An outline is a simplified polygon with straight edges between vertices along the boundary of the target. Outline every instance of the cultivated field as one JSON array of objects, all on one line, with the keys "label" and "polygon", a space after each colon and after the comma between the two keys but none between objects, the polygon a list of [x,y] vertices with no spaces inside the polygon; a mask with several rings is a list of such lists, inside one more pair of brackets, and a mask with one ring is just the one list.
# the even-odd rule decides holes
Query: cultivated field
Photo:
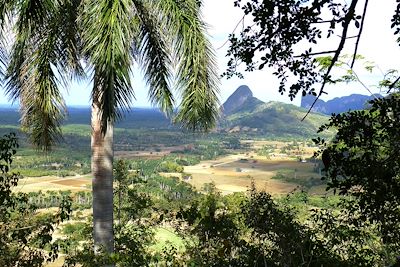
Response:
[{"label": "cultivated field", "polygon": [[[266,191],[272,194],[285,194],[294,190],[311,178],[316,180],[319,179],[319,174],[314,172],[315,167],[315,163],[311,162],[302,162],[297,159],[295,155],[289,155],[279,152],[282,148],[288,145],[288,142],[265,141],[256,141],[248,140],[243,142],[248,144],[248,148],[240,153],[232,154],[236,152],[234,151],[230,154],[214,160],[203,161],[197,165],[184,167],[184,173],[190,174],[190,179],[185,180],[201,191],[204,184],[213,182],[220,191],[224,194],[246,191],[249,187],[253,179],[258,190],[266,190]],[[79,175],[61,178],[56,176],[45,176],[32,178],[28,177],[20,180],[19,184],[15,191],[24,192],[58,190],[69,190],[73,192],[90,190],[91,186],[91,174],[87,175]],[[140,158],[145,159],[156,159],[168,155],[171,151],[184,149],[184,146],[168,147],[160,145],[158,151],[115,151],[116,158],[136,159]],[[268,156],[261,156],[255,152],[265,146],[272,146],[276,149]],[[301,146],[301,153],[303,158],[307,158],[311,157],[316,148]],[[307,188],[310,193],[323,193],[325,186],[314,185]],[[173,173],[163,173],[164,176],[178,176],[181,174]]]},{"label": "cultivated field", "polygon": [[[247,141],[250,145],[249,152],[229,155],[220,158],[216,160],[204,161],[194,166],[189,166],[185,167],[184,171],[192,176],[188,182],[200,190],[204,184],[213,182],[220,191],[224,194],[246,191],[249,187],[253,179],[257,189],[266,191],[272,194],[286,194],[296,189],[306,180],[312,178],[319,179],[319,175],[314,172],[315,163],[311,162],[302,162],[297,159],[283,154],[275,153],[269,157],[256,155],[255,150],[267,145],[274,145],[278,151],[288,143],[269,141]],[[304,158],[311,157],[316,149],[316,148],[303,147],[302,151]],[[310,193],[321,193],[325,187],[316,186],[310,189]],[[277,173],[283,173],[287,181],[280,179],[276,179]]]},{"label": "cultivated field", "polygon": [[162,144],[153,144],[154,148],[143,151],[120,150],[114,152],[114,156],[117,158],[132,159],[158,159],[168,155],[173,151],[186,149],[187,145],[171,146],[165,146]]},{"label": "cultivated field", "polygon": [[185,167],[185,172],[192,175],[189,183],[200,189],[206,183],[214,182],[217,188],[225,194],[235,192],[246,191],[250,185],[253,178],[257,188],[261,190],[265,190],[272,194],[284,194],[292,191],[299,185],[295,183],[290,183],[271,178],[277,174],[279,170],[287,170],[294,179],[302,179],[317,175],[312,173],[313,167],[313,163],[303,163],[298,161],[287,159],[261,159],[253,155],[253,159],[250,155],[240,154],[238,155],[230,155],[214,161],[205,161],[194,166],[189,166]]},{"label": "cultivated field", "polygon": [[42,177],[27,177],[20,180],[17,187],[13,191],[20,192],[26,192],[44,191],[58,191],[56,190],[64,191],[69,190],[73,192],[82,191],[90,191],[92,179],[91,175],[75,175],[77,176],[67,177],[46,176]]}]

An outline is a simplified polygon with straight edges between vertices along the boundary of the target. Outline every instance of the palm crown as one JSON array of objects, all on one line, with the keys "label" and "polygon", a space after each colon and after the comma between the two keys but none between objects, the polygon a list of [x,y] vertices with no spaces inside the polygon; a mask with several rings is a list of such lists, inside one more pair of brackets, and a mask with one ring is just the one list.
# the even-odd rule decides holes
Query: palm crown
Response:
[{"label": "palm crown", "polygon": [[209,129],[214,126],[218,112],[217,86],[218,78],[215,69],[214,55],[205,34],[205,25],[202,21],[200,13],[201,1],[196,0],[4,0],[0,4],[1,43],[3,48],[0,52],[3,69],[2,76],[8,94],[12,99],[20,101],[22,116],[22,125],[38,148],[48,150],[61,136],[61,123],[66,114],[66,107],[60,90],[60,86],[67,86],[71,78],[79,79],[86,76],[92,79],[92,158],[93,220],[95,251],[99,251],[102,246],[109,252],[113,252],[113,179],[112,175],[113,147],[113,124],[129,106],[134,95],[131,77],[131,68],[136,64],[142,68],[149,87],[149,97],[153,104],[157,105],[168,114],[173,113],[175,101],[172,92],[172,87],[177,91],[180,101],[175,120],[190,129]]},{"label": "palm crown", "polygon": [[[215,69],[214,55],[205,34],[206,25],[202,21],[200,11],[201,1],[195,0],[186,1],[174,0],[49,0],[6,0],[0,7],[1,38],[3,46],[2,54],[6,92],[12,99],[20,101],[22,114],[22,124],[30,135],[34,144],[43,149],[49,149],[61,135],[60,125],[66,113],[65,104],[59,87],[66,86],[71,78],[81,78],[87,76],[93,80],[92,101],[98,102],[101,112],[102,129],[106,128],[107,124],[121,117],[122,112],[128,108],[134,96],[134,90],[131,79],[131,68],[136,64],[142,69],[149,88],[149,100],[170,115],[175,105],[172,88],[176,90],[180,104],[175,119],[190,129],[209,129],[214,125],[218,110],[217,89],[218,79]],[[4,47],[11,47],[8,52]]]}]

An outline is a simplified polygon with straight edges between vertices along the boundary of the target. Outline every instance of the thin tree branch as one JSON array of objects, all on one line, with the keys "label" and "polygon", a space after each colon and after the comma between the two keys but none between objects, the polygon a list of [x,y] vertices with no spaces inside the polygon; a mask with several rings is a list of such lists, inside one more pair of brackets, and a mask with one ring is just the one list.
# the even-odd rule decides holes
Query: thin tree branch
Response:
[{"label": "thin tree branch", "polygon": [[350,66],[351,70],[353,67],[355,62],[358,49],[360,40],[362,33],[364,25],[368,3],[369,0],[365,0],[365,3],[362,18],[359,32],[357,38],[357,39],[353,56],[352,62]]},{"label": "thin tree branch", "polygon": [[375,98],[373,99],[378,99],[372,92],[361,80],[357,74],[353,69],[351,65],[347,64],[352,72],[352,73],[360,84]]},{"label": "thin tree branch", "polygon": [[[337,51],[335,50],[330,50],[328,51],[324,51],[312,53],[308,53],[307,55],[312,56],[318,55],[327,54],[335,53]],[[305,56],[303,55],[296,55],[298,56],[294,56],[294,58],[299,58]]]},{"label": "thin tree branch", "polygon": [[358,0],[353,0],[346,15],[344,19],[342,35],[338,48],[336,51],[334,56],[323,78],[323,82],[321,87],[319,93],[307,112],[301,121],[304,121],[305,119],[311,111],[314,106],[324,92],[324,89],[330,73],[335,64],[338,60],[345,43],[349,26],[350,23],[353,17]]},{"label": "thin tree branch", "polygon": [[389,89],[387,93],[389,93],[400,80],[400,75],[389,87]]},{"label": "thin tree branch", "polygon": [[[345,39],[348,39],[358,38],[359,35],[353,35],[355,36],[350,36]],[[339,37],[340,37],[340,36],[339,35]]]},{"label": "thin tree branch", "polygon": [[329,23],[333,22],[337,23],[341,21],[342,20],[337,20],[334,19],[330,20],[324,20],[313,22],[310,23],[312,24],[316,24]]},{"label": "thin tree branch", "polygon": [[[239,26],[241,22],[245,23],[244,22],[245,15],[242,16],[242,17],[238,22],[234,28],[232,32],[232,33],[236,31],[236,30]],[[218,50],[222,48],[223,47],[228,43],[229,39],[228,39],[219,47],[215,49]]]}]

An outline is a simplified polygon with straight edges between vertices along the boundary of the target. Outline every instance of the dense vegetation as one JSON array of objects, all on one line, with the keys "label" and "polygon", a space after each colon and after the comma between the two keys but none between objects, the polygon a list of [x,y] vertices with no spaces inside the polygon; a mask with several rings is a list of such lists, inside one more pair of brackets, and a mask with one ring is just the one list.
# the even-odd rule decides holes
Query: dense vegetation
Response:
[{"label": "dense vegetation", "polygon": [[[332,140],[317,138],[313,141],[320,146],[320,160],[315,161],[315,171],[323,175],[323,181],[311,179],[300,182],[296,179],[297,170],[281,170],[272,179],[299,183],[299,189],[283,197],[273,197],[252,185],[247,192],[221,195],[213,184],[205,184],[200,193],[180,178],[183,167],[206,159],[213,159],[223,154],[244,148],[237,135],[214,134],[198,139],[199,136],[179,133],[173,129],[163,130],[150,136],[142,129],[132,131],[117,129],[120,139],[115,143],[120,151],[150,151],[156,155],[168,145],[181,146],[181,148],[151,159],[136,158],[116,161],[113,167],[114,177],[110,187],[115,196],[114,202],[109,202],[116,218],[110,229],[115,233],[115,246],[96,248],[92,229],[93,219],[88,202],[94,198],[90,192],[49,191],[26,194],[14,189],[22,177],[20,173],[70,175],[88,172],[88,149],[89,127],[70,125],[63,126],[67,134],[63,144],[54,153],[37,156],[23,140],[20,157],[16,136],[9,134],[0,139],[0,266],[39,266],[57,259],[61,252],[67,266],[249,266],[400,266],[400,225],[399,140],[400,96],[394,92],[387,97],[372,101],[370,109],[334,115],[319,131],[334,129],[337,133]],[[281,80],[280,92],[288,90],[291,99],[299,92],[317,94],[312,85],[322,82],[319,95],[324,92],[324,85],[331,81],[330,72],[342,50],[349,24],[354,21],[358,29],[362,18],[355,15],[358,0],[352,0],[349,7],[334,0],[306,2],[293,0],[253,2],[242,6],[246,16],[252,14],[261,30],[270,29],[259,34],[244,27],[240,41],[232,34],[231,54],[247,64],[248,70],[279,65],[276,74]],[[292,54],[292,46],[303,39],[315,44],[320,39],[321,30],[309,26],[321,21],[320,15],[326,11],[332,13],[333,18],[327,30],[329,36],[334,33],[335,24],[341,23],[343,30],[339,47],[328,61],[328,68],[320,73],[315,73],[316,66],[310,49],[298,56]],[[316,184],[325,185],[331,190],[324,196],[308,195],[307,190]],[[297,155],[302,152],[297,142],[281,147],[281,153]],[[257,67],[253,62],[254,53],[258,50],[268,51]],[[266,145],[258,150],[259,155],[269,157],[275,147]],[[287,84],[287,69],[301,79],[293,84]],[[237,62],[231,61],[228,75],[235,74]],[[392,27],[399,26],[399,13],[396,9]],[[386,82],[390,90],[397,86],[398,80]],[[80,155],[67,158],[63,156],[79,149]],[[167,242],[161,243],[159,237],[167,233]],[[295,126],[295,133],[304,133],[305,129]],[[169,177],[161,176],[160,172],[176,173]],[[11,124],[2,131],[15,130],[15,126]],[[40,122],[29,127],[41,127]],[[240,6],[242,1],[238,0],[234,3]],[[246,117],[245,112],[236,119]],[[136,142],[143,137],[144,143]],[[362,23],[357,39],[362,31]],[[291,111],[283,108],[284,113]]]},{"label": "dense vegetation", "polygon": [[0,245],[0,265],[8,267],[15,266],[43,266],[44,262],[52,261],[58,257],[58,253],[61,246],[59,242],[53,242],[52,236],[57,226],[63,221],[67,220],[71,211],[71,202],[68,195],[63,196],[58,206],[60,207],[58,212],[38,212],[38,206],[31,202],[26,194],[13,192],[12,189],[18,184],[19,178],[19,174],[12,171],[11,166],[18,144],[14,134],[4,136],[0,140]]},{"label": "dense vegetation", "polygon": [[[327,195],[323,196],[308,195],[306,191],[310,184],[303,184],[301,190],[280,198],[273,198],[265,192],[259,192],[253,187],[246,193],[238,193],[222,196],[212,184],[206,185],[201,193],[180,179],[160,176],[158,172],[163,170],[176,171],[179,166],[196,163],[205,158],[211,158],[223,154],[225,150],[242,149],[238,140],[231,136],[222,142],[198,141],[193,145],[158,159],[146,160],[141,159],[119,160],[115,163],[115,222],[116,245],[115,254],[102,253],[94,255],[92,251],[91,218],[85,209],[90,208],[91,192],[80,192],[12,193],[11,188],[16,185],[16,180],[11,184],[4,179],[2,195],[14,199],[17,206],[11,205],[4,199],[1,207],[6,207],[10,215],[2,218],[2,231],[10,235],[21,228],[10,224],[4,228],[7,218],[17,218],[19,213],[24,211],[20,206],[43,208],[71,206],[74,211],[69,222],[61,227],[62,234],[67,239],[55,241],[50,232],[37,231],[37,236],[32,235],[32,241],[16,239],[0,251],[1,255],[13,255],[5,259],[4,266],[12,266],[16,262],[33,264],[29,255],[39,248],[41,252],[35,259],[38,267],[44,261],[56,259],[56,250],[65,255],[65,264],[71,266],[78,264],[85,266],[96,266],[113,263],[119,266],[266,266],[362,266],[380,266],[394,264],[399,250],[398,238],[392,235],[399,231],[397,224],[387,224],[386,216],[377,218],[375,213],[369,213],[360,203],[369,198],[364,191],[364,198],[352,198]],[[334,182],[338,179],[330,174],[338,167],[346,169],[349,165],[339,165],[333,153],[353,139],[343,140],[339,130],[337,143],[327,144],[330,157],[335,165],[326,166],[326,176]],[[364,120],[369,116],[378,119],[382,107],[390,105],[392,113],[397,111],[394,98],[375,103],[372,110],[353,113]],[[37,226],[55,225],[59,220],[39,213],[35,214],[42,218]],[[16,142],[6,136],[3,143],[14,141],[11,146],[3,146],[4,155],[11,151],[9,158],[14,157]],[[298,150],[307,143],[292,142],[281,148],[288,152]],[[371,130],[380,134],[391,128],[383,127],[371,120]],[[29,247],[28,254],[9,254],[10,248]],[[282,171],[274,179],[290,179],[294,173]],[[276,147],[267,145],[257,152],[265,156]],[[159,239],[160,235],[166,235],[169,242],[162,243]],[[391,222],[396,222],[395,211],[391,209]],[[47,245],[35,242],[44,237]],[[391,198],[385,206],[390,207],[395,199]],[[362,151],[358,143],[349,143],[357,146],[356,151]],[[388,141],[393,140],[388,130]],[[8,177],[8,168],[2,177]],[[335,183],[329,182],[329,186],[336,187]],[[336,125],[345,131],[344,126]],[[64,210],[64,215],[63,219],[68,218]],[[342,120],[349,118],[343,115]],[[339,121],[333,118],[332,123]]]}]

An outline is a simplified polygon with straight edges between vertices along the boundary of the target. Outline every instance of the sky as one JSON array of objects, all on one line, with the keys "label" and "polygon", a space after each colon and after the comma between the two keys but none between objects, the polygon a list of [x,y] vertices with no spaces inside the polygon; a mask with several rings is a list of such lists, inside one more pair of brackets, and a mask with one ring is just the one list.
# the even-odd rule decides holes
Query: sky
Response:
[{"label": "sky", "polygon": [[[364,29],[358,53],[362,55],[369,61],[373,61],[378,67],[372,74],[363,70],[362,66],[356,66],[357,73],[365,85],[374,93],[378,93],[379,89],[375,86],[383,77],[382,73],[389,69],[398,69],[398,64],[400,57],[400,48],[390,27],[390,20],[395,9],[396,1],[392,0],[374,0],[370,1]],[[220,74],[225,71],[228,59],[225,57],[228,46],[227,40],[242,16],[242,10],[233,6],[233,0],[204,0],[203,13],[204,18],[209,26],[208,33],[213,46],[216,52],[218,65]],[[244,72],[244,79],[235,78],[227,79],[222,77],[220,85],[220,100],[222,104],[242,83],[248,85],[256,97],[265,102],[272,101],[280,101],[299,105],[300,97],[291,102],[287,95],[280,95],[278,91],[278,79],[272,75],[273,70],[267,68],[261,71],[249,72]],[[71,83],[70,87],[64,94],[67,105],[89,106],[90,96],[91,85],[89,80],[78,83]],[[327,95],[323,95],[321,99],[326,100],[355,93],[364,94],[370,94],[360,83],[353,83],[326,87]],[[150,107],[147,95],[147,88],[139,71],[133,71],[133,82],[136,99],[133,103],[134,107]],[[321,44],[320,50],[337,48],[338,38]],[[351,54],[354,48],[354,41],[349,40],[346,45],[345,52]],[[0,104],[10,104],[9,100],[1,89],[0,96]],[[361,6],[364,1],[360,1]]]}]

